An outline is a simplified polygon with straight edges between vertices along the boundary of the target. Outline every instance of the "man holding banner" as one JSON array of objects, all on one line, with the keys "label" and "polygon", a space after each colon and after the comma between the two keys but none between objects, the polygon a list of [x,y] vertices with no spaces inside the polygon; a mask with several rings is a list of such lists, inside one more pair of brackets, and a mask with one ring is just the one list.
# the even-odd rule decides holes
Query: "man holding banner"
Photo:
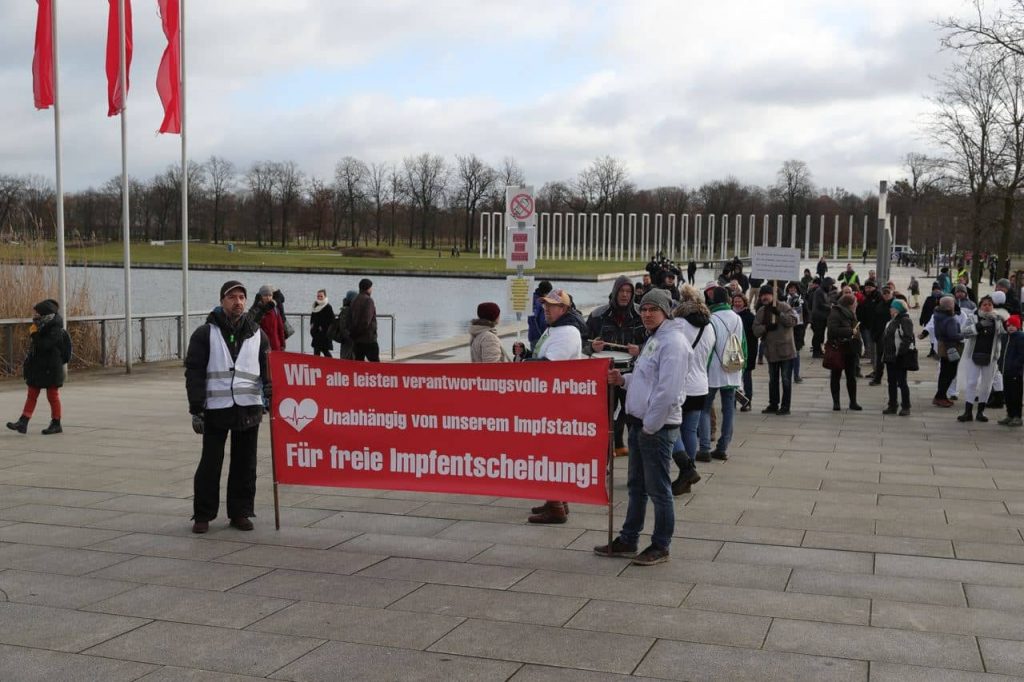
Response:
[{"label": "man holding banner", "polygon": [[[672,315],[673,300],[664,289],[654,289],[641,299],[640,314],[648,335],[631,374],[624,375],[614,368],[608,372],[608,384],[625,387],[627,422],[629,426],[628,505],[625,519],[619,535],[610,545],[595,547],[595,553],[604,556],[632,557],[636,565],[652,565],[669,561],[669,548],[674,530],[674,513],[671,480],[672,450],[679,436],[684,384],[693,352],[680,327],[665,323]],[[654,505],[654,526],[650,546],[637,555],[639,535],[643,528],[648,497]]]}]

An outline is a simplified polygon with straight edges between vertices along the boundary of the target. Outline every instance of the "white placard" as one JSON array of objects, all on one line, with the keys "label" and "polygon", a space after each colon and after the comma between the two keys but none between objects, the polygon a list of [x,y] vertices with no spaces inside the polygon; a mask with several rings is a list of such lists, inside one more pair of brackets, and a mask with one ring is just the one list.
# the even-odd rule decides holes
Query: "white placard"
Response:
[{"label": "white placard", "polygon": [[536,210],[534,194],[534,188],[530,186],[506,186],[506,227],[536,227]]},{"label": "white placard", "polygon": [[506,277],[507,287],[507,299],[506,297],[509,313],[528,314],[532,312],[532,293],[535,287],[534,278],[529,276],[522,276],[512,275]]},{"label": "white placard", "polygon": [[801,252],[799,248],[761,246],[753,248],[752,255],[752,265],[750,277],[763,280],[796,281],[800,279]]},{"label": "white placard", "polygon": [[537,244],[537,230],[534,226],[525,228],[510,228],[506,230],[506,268],[515,269],[521,266],[525,269],[532,269],[536,267]]}]

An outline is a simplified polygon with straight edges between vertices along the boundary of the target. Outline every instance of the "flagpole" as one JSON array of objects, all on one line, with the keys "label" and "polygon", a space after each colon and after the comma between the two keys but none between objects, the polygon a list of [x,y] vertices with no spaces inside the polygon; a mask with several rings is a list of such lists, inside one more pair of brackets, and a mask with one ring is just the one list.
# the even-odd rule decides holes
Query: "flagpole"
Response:
[{"label": "flagpole", "polygon": [[69,313],[67,302],[64,206],[62,164],[62,144],[59,87],[58,30],[57,23],[57,0],[51,0],[51,24],[53,72],[54,118],[56,190],[56,234],[58,269],[58,300],[63,319],[66,326]]},{"label": "flagpole", "polygon": [[119,0],[119,22],[120,74],[121,96],[120,107],[121,129],[122,185],[121,189],[122,197],[123,249],[125,325],[125,362],[127,374],[132,372],[133,347],[133,334],[131,318],[131,268],[130,245],[129,196],[128,192],[126,104],[128,86],[127,73],[125,0]]},{"label": "flagpole", "polygon": [[189,332],[189,321],[188,317],[189,303],[189,253],[188,230],[188,177],[185,116],[185,81],[186,77],[185,64],[185,0],[180,0],[179,7],[179,42],[180,46],[179,65],[180,89],[179,97],[181,121],[180,137],[181,141],[182,189],[182,316],[181,336],[179,348],[179,354],[183,359]]}]

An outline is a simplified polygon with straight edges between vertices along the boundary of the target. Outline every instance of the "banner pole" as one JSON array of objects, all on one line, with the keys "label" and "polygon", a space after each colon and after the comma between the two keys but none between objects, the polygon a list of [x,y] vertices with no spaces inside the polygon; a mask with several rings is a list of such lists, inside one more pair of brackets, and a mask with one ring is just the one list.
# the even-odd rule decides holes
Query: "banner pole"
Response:
[{"label": "banner pole", "polygon": [[129,186],[127,164],[127,144],[126,103],[128,87],[126,47],[126,21],[124,0],[119,0],[119,10],[120,92],[121,156],[122,165],[121,186],[123,237],[124,303],[125,335],[125,372],[131,375],[133,367],[133,339],[132,322],[130,220]]},{"label": "banner pole", "polygon": [[56,236],[58,271],[58,300],[65,328],[70,314],[67,298],[65,236],[63,179],[62,162],[62,144],[59,75],[57,0],[52,0],[51,9],[51,34],[52,44],[55,154],[56,212]]},{"label": "banner pole", "polygon": [[271,445],[271,465],[273,485],[273,497],[275,524],[275,530],[280,531],[280,526],[279,486],[276,471],[276,461],[274,449],[274,440],[273,436],[274,428],[274,417],[272,409],[268,416]]},{"label": "banner pole", "polygon": [[[614,463],[615,459],[614,448],[614,410],[616,399],[616,386],[609,384],[607,389],[608,393],[608,409],[609,425],[606,457],[608,501],[608,534],[607,543],[609,555],[611,557],[614,528],[613,512],[614,504]],[[613,361],[609,358],[609,371],[615,367]]]}]

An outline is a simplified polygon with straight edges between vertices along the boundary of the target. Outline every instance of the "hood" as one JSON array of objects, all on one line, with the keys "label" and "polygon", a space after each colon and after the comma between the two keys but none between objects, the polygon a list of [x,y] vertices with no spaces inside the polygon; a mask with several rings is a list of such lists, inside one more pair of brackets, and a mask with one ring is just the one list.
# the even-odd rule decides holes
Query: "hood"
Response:
[{"label": "hood", "polygon": [[576,327],[579,331],[583,340],[589,338],[589,333],[584,319],[577,309],[570,309],[560,318],[549,326],[553,327],[557,327],[569,325]]},{"label": "hood", "polygon": [[469,328],[469,332],[472,337],[475,337],[480,334],[490,331],[494,331],[496,327],[495,323],[487,320],[475,319],[471,321]]},{"label": "hood", "polygon": [[631,300],[626,306],[620,306],[617,302],[618,293],[623,286],[628,285],[632,286],[632,281],[628,276],[620,275],[614,282],[609,298],[609,305],[616,310],[620,310],[633,304]]},{"label": "hood", "polygon": [[251,313],[244,313],[235,324],[232,324],[221,306],[216,306],[208,316],[206,322],[218,326],[221,330],[227,334],[238,334],[241,338],[246,338],[251,335],[259,333],[259,326],[257,322],[253,320]]},{"label": "hood", "polygon": [[673,312],[674,317],[684,319],[691,324],[697,327],[701,327],[707,325],[710,321],[710,312],[707,306],[702,302],[690,300],[685,300],[680,302]]}]

